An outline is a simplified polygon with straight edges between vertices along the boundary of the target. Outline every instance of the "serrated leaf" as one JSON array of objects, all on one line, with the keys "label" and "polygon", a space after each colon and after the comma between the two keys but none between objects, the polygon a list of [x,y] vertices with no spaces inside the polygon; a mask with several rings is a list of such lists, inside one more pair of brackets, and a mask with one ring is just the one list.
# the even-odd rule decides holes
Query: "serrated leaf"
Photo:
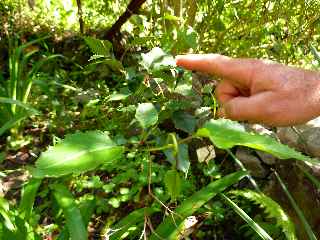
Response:
[{"label": "serrated leaf", "polygon": [[167,171],[164,178],[164,182],[167,189],[172,199],[174,202],[179,195],[181,191],[181,181],[179,173],[175,170],[171,170]]},{"label": "serrated leaf", "polygon": [[[222,178],[211,183],[197,192],[187,199],[180,204],[175,210],[175,214],[166,217],[163,222],[159,225],[153,234],[151,235],[150,239],[153,240],[159,239],[159,235],[163,239],[176,239],[181,229],[180,225],[183,223],[186,218],[190,216],[200,208],[204,204],[219,193],[223,191],[230,186],[236,183],[246,176],[248,172],[243,171],[230,174]],[[174,217],[175,220],[171,219]]]},{"label": "serrated leaf", "polygon": [[207,137],[219,148],[224,149],[228,149],[233,147],[237,145],[245,146],[263,151],[271,154],[281,159],[287,159],[294,158],[298,160],[309,162],[313,164],[318,164],[320,163],[317,159],[313,159],[300,153],[277,141],[269,136],[246,132],[243,126],[236,122],[230,120],[224,119],[220,119],[216,120],[211,120],[207,122],[203,127],[197,131],[197,136],[203,137]]},{"label": "serrated leaf", "polygon": [[139,122],[144,129],[145,129],[152,126],[156,124],[158,120],[158,113],[156,109],[152,103],[142,103],[140,104],[139,104],[136,110],[135,117]]},{"label": "serrated leaf", "polygon": [[37,178],[50,177],[58,177],[72,173],[77,174],[92,170],[101,165],[111,164],[121,157],[123,151],[123,147],[117,145],[111,140],[107,134],[99,131],[89,131],[84,133],[79,132],[71,135],[67,135],[66,138],[56,145],[49,148],[46,152],[42,153],[40,157],[35,163],[36,168],[32,173],[33,176]]},{"label": "serrated leaf", "polygon": [[183,111],[177,111],[172,114],[172,119],[177,129],[180,129],[190,134],[191,134],[194,132],[196,125],[196,121],[195,117],[188,113]]},{"label": "serrated leaf", "polygon": [[295,234],[295,227],[293,223],[290,219],[288,215],[287,215],[279,204],[269,197],[262,193],[257,192],[247,189],[245,191],[241,190],[236,190],[229,192],[234,195],[243,197],[257,204],[262,208],[264,209],[266,214],[267,214],[268,218],[275,218],[276,220],[276,224],[281,227],[288,240],[296,240],[297,238]]},{"label": "serrated leaf", "polygon": [[87,230],[83,221],[80,211],[77,206],[72,195],[65,185],[60,184],[56,184],[52,186],[54,196],[60,207],[62,208],[64,216],[66,220],[66,224],[68,228],[71,238],[71,240],[86,240],[88,239],[88,235]]},{"label": "serrated leaf", "polygon": [[110,56],[110,52],[112,49],[112,44],[110,41],[97,39],[92,37],[85,37],[84,39],[86,43],[94,54],[97,55],[105,56]]}]

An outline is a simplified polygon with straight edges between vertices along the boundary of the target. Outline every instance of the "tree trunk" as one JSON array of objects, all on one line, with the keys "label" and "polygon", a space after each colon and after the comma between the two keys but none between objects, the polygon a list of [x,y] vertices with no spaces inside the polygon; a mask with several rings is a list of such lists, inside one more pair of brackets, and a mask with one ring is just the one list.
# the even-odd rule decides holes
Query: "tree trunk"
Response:
[{"label": "tree trunk", "polygon": [[81,0],[76,0],[78,9],[78,13],[79,21],[80,30],[81,34],[84,34],[84,23],[82,13],[82,5]]},{"label": "tree trunk", "polygon": [[121,28],[126,21],[134,14],[138,13],[138,11],[142,5],[147,1],[145,0],[131,0],[131,1],[127,7],[126,11],[122,14],[109,30],[107,31],[105,35],[105,39],[112,40],[118,32],[119,33]]}]

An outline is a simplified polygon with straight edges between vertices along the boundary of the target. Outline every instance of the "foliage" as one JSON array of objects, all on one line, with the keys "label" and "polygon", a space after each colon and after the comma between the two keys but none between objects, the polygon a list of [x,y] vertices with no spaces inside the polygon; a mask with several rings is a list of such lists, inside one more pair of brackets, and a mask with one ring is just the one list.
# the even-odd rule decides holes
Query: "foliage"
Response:
[{"label": "foliage", "polygon": [[288,240],[290,239],[293,240],[297,239],[296,235],[295,234],[295,228],[292,222],[288,216],[277,202],[276,202],[269,197],[262,193],[255,192],[251,190],[235,190],[230,192],[232,194],[236,196],[240,196],[245,198],[253,202],[258,205],[265,210],[265,214],[266,213],[268,218],[275,218],[276,222],[276,224],[280,226],[285,234]]}]

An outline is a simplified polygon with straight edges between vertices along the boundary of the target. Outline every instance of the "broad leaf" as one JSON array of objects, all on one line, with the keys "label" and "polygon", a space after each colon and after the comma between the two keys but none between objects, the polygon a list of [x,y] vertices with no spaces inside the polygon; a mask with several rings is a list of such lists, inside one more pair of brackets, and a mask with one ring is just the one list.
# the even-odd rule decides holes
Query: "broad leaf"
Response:
[{"label": "broad leaf", "polygon": [[66,224],[68,228],[71,238],[71,240],[87,240],[88,238],[88,233],[81,215],[80,211],[77,206],[72,195],[69,191],[65,185],[60,184],[56,184],[52,186],[52,187],[54,191],[53,193],[56,200],[59,206],[62,208],[64,216],[66,220]]},{"label": "broad leaf", "polygon": [[175,67],[176,66],[175,61],[173,57],[165,53],[161,48],[157,47],[155,48],[154,48],[149,52],[145,54],[142,54],[142,58],[141,65],[146,69],[149,71],[158,71],[164,68],[173,67]]},{"label": "broad leaf", "polygon": [[179,195],[181,190],[181,181],[179,173],[175,170],[171,170],[167,171],[164,178],[164,182],[167,189],[172,199],[174,202]]},{"label": "broad leaf", "polygon": [[158,113],[156,109],[152,103],[143,103],[139,104],[136,110],[135,116],[136,118],[144,129],[145,129],[156,124],[158,120]]},{"label": "broad leaf", "polygon": [[190,114],[186,112],[181,111],[177,111],[172,114],[172,119],[177,129],[180,129],[190,134],[191,134],[194,132],[196,125],[196,121],[195,117]]},{"label": "broad leaf", "polygon": [[99,131],[90,131],[83,133],[79,132],[71,135],[67,135],[65,139],[42,154],[36,163],[36,168],[32,173],[33,176],[37,178],[50,177],[57,177],[73,173],[77,174],[92,170],[101,165],[111,164],[121,157],[123,151],[123,147],[117,145],[111,140],[107,134]]},{"label": "broad leaf", "polygon": [[[181,225],[187,217],[192,215],[196,211],[204,204],[219,193],[223,191],[230,186],[236,183],[246,176],[248,172],[242,171],[233,173],[211,183],[194,194],[186,200],[179,206],[175,209],[175,213],[171,216],[167,216],[152,235],[150,239],[153,240],[159,239],[158,235],[163,239],[177,239],[177,235],[180,233],[177,230],[177,226],[179,230],[180,223]],[[174,217],[175,221],[171,218]]]},{"label": "broad leaf", "polygon": [[313,159],[298,152],[292,149],[287,146],[280,143],[274,139],[266,135],[262,135],[246,132],[243,126],[236,122],[230,120],[222,119],[216,120],[211,120],[206,123],[203,127],[197,131],[197,136],[203,137],[207,137],[219,148],[224,149],[228,149],[234,146],[238,145],[245,146],[267,152],[281,159],[285,159],[294,158],[303,161],[309,162],[314,164],[318,164],[320,163],[317,159]]}]

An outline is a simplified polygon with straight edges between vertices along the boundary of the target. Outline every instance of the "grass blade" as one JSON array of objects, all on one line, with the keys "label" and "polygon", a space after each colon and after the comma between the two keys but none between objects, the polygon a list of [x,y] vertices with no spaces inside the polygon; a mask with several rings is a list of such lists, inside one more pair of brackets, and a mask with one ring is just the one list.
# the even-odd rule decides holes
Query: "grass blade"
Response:
[{"label": "grass blade", "polygon": [[231,208],[245,221],[246,221],[251,228],[263,239],[266,240],[272,240],[272,239],[268,233],[262,228],[253,220],[252,220],[250,216],[249,216],[238,206],[229,198],[223,194],[221,193],[220,195]]},{"label": "grass blade", "polygon": [[68,228],[71,238],[71,240],[87,240],[88,238],[88,234],[82,217],[79,209],[77,205],[74,200],[73,196],[67,188],[67,187],[61,184],[56,184],[52,187],[54,191],[53,193],[56,200],[59,206],[62,208],[64,216],[66,220],[66,224]]},{"label": "grass blade", "polygon": [[23,187],[21,195],[21,199],[20,203],[19,210],[25,220],[28,220],[31,214],[33,207],[37,191],[41,183],[41,180],[39,179],[30,179],[30,181]]},{"label": "grass blade", "polygon": [[289,201],[296,212],[307,234],[309,239],[312,240],[318,240],[313,232],[311,227],[305,217],[302,211],[299,207],[295,201],[284,183],[276,171],[275,170],[275,175],[281,186],[283,190],[287,196],[289,200]]},{"label": "grass blade", "polygon": [[[158,227],[155,232],[152,234],[150,239],[153,240],[159,239],[159,236],[164,239],[174,239],[179,233],[180,226],[186,218],[190,216],[196,211],[204,204],[219,193],[225,190],[225,189],[241,180],[243,177],[247,176],[247,172],[243,171],[239,171],[228,175],[222,178],[211,183],[194,194],[186,200],[182,202],[180,206],[175,209],[175,215],[167,217],[164,220]],[[172,220],[174,216],[176,219]]]}]

